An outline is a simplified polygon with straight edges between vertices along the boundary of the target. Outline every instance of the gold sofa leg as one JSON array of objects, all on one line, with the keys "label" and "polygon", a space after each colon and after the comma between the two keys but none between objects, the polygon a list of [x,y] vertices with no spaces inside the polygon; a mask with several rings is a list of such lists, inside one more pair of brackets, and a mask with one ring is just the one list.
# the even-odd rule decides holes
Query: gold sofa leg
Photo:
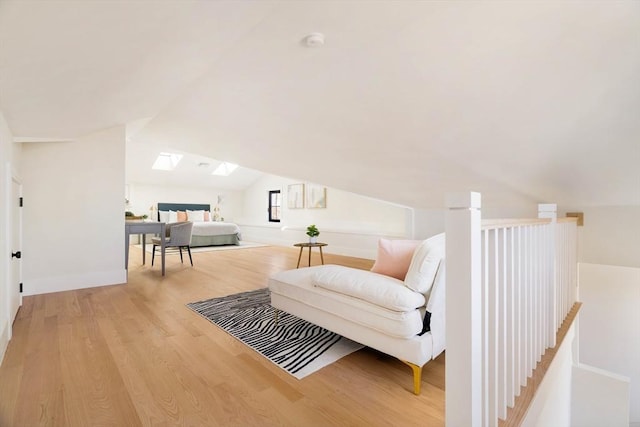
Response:
[{"label": "gold sofa leg", "polygon": [[421,389],[421,385],[422,367],[411,363],[406,361],[402,361],[406,364],[411,367],[413,371],[414,385],[414,394],[416,395],[420,395]]}]

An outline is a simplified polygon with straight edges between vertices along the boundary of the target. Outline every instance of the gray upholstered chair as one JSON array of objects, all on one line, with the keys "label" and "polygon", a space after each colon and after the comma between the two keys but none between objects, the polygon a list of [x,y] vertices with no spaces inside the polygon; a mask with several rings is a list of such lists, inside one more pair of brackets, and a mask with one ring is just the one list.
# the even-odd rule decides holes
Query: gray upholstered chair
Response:
[{"label": "gray upholstered chair", "polygon": [[[183,262],[183,257],[182,250],[187,249],[192,267],[193,263],[190,248],[190,244],[193,226],[193,222],[187,222],[181,222],[166,224],[165,253],[167,248],[175,248],[179,249],[181,262]],[[156,248],[161,249],[161,240],[158,236],[151,239],[153,244],[152,257],[152,267],[153,265],[155,256]]]}]

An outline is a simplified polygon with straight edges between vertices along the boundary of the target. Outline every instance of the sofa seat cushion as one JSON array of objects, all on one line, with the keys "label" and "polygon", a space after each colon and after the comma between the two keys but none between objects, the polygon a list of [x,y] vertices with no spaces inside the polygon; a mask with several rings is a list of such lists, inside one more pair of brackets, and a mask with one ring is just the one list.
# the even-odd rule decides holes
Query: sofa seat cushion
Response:
[{"label": "sofa seat cushion", "polygon": [[407,338],[415,336],[422,330],[423,316],[421,309],[414,309],[404,312],[391,310],[355,297],[333,291],[314,285],[313,280],[315,273],[329,266],[325,265],[284,271],[274,274],[269,280],[269,287],[272,293],[283,295],[290,299],[326,312],[390,336],[400,338]]},{"label": "sofa seat cushion", "polygon": [[393,311],[405,312],[425,305],[426,301],[423,295],[407,288],[401,280],[368,271],[333,265],[327,265],[326,267],[315,272],[311,281],[316,286],[339,293],[357,298]]}]

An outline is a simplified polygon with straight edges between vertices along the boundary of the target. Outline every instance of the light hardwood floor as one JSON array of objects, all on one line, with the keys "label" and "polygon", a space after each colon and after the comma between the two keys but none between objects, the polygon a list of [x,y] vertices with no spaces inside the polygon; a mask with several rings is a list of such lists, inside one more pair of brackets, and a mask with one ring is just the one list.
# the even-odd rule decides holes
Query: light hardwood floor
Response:
[{"label": "light hardwood floor", "polygon": [[[128,284],[26,297],[14,325],[14,333],[0,370],[0,426],[213,426],[326,426],[330,425],[371,426],[444,426],[444,356],[428,363],[423,372],[422,395],[412,395],[412,370],[398,360],[367,348],[352,354],[301,380],[297,380],[252,350],[187,308],[185,303],[265,287],[270,274],[295,267],[298,252],[295,248],[265,247],[194,254],[194,267],[180,263],[177,255],[167,255],[166,277],[160,276],[160,267],[141,266],[140,250],[132,247]],[[369,269],[373,261],[325,254],[325,262]],[[313,264],[320,262],[314,252]]]}]

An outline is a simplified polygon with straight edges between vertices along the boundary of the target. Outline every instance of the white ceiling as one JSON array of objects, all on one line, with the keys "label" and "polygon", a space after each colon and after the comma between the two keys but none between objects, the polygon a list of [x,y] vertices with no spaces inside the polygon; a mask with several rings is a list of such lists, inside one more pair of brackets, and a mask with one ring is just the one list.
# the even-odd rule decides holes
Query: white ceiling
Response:
[{"label": "white ceiling", "polygon": [[[640,205],[640,1],[541,2],[325,1],[255,1],[90,1],[0,1],[0,106],[15,137],[65,139],[105,127],[151,117],[130,140],[138,147],[166,146],[214,159],[231,161],[256,170],[325,184],[337,188],[416,207],[442,206],[445,191],[478,190],[493,200],[555,201],[568,205]],[[327,40],[322,48],[305,48],[301,38],[315,30],[324,33]]]},{"label": "white ceiling", "polygon": [[[132,140],[127,142],[126,157],[126,183],[147,183],[157,185],[223,189],[240,191],[245,189],[263,175],[261,172],[243,167],[238,167],[228,176],[220,176],[211,174],[223,161],[217,159],[187,152],[181,150],[150,143],[139,143]],[[151,169],[160,152],[168,152],[183,155],[174,170],[170,171]]]}]

